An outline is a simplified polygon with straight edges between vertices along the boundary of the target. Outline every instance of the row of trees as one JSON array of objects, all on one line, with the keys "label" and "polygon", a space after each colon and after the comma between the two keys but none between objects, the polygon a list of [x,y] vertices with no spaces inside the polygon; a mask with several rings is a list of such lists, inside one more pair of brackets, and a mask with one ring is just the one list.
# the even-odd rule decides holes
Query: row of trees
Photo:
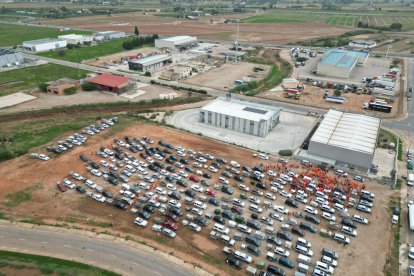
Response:
[{"label": "row of trees", "polygon": [[371,25],[367,22],[358,21],[357,27],[360,28],[369,28],[381,30],[388,31],[401,31],[403,27],[403,24],[399,23],[392,23],[391,25],[387,26],[379,26]]},{"label": "row of trees", "polygon": [[122,44],[123,49],[127,50],[131,50],[144,45],[153,44],[156,38],[157,40],[159,36],[156,34],[153,35],[143,36],[138,36],[125,41]]}]

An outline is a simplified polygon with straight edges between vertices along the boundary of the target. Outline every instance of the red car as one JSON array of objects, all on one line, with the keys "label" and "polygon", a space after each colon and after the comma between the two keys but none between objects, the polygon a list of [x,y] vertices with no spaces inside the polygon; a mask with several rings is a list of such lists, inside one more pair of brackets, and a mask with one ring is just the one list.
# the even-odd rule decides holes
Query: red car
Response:
[{"label": "red car", "polygon": [[164,222],[164,226],[174,231],[176,231],[178,228],[178,226],[174,223],[172,221],[168,220],[169,221]]},{"label": "red car", "polygon": [[194,181],[192,182],[197,182],[198,183],[200,181],[199,178],[193,175],[192,174],[189,178],[189,180]]},{"label": "red car", "polygon": [[215,197],[217,196],[217,192],[213,190],[209,189],[208,188],[205,192],[206,194],[210,196]]},{"label": "red car", "polygon": [[59,183],[58,182],[57,187],[61,192],[65,192],[67,189],[67,187],[63,184]]}]

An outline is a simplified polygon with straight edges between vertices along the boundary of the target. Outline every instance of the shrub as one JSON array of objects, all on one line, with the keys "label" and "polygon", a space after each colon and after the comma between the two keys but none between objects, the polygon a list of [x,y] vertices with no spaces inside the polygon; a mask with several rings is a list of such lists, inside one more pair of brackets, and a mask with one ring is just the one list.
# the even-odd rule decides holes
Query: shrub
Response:
[{"label": "shrub", "polygon": [[292,156],[292,150],[288,149],[284,149],[286,150],[280,150],[279,153],[280,156]]},{"label": "shrub", "polygon": [[43,92],[47,92],[47,87],[48,85],[47,84],[43,82],[44,83],[40,83],[38,86],[39,90]]},{"label": "shrub", "polygon": [[334,91],[334,96],[341,96],[341,91],[337,89]]},{"label": "shrub", "polygon": [[77,88],[75,87],[72,87],[64,89],[64,94],[67,95],[71,95],[76,93],[77,92]]},{"label": "shrub", "polygon": [[146,71],[144,75],[144,76],[151,77],[151,72],[147,71]]},{"label": "shrub", "polygon": [[90,91],[97,90],[97,86],[95,84],[87,82],[86,82],[82,84],[82,90],[86,91]]}]

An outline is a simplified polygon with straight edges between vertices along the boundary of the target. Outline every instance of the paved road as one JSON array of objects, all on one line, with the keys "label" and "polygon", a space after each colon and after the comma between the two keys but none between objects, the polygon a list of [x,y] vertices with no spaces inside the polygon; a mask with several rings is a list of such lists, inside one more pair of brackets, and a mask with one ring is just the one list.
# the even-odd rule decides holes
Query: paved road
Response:
[{"label": "paved road", "polygon": [[54,256],[58,258],[64,258],[92,264],[96,266],[112,270],[125,275],[196,275],[183,268],[179,267],[174,264],[150,254],[118,243],[104,240],[91,238],[64,233],[52,232],[42,230],[21,228],[15,225],[0,224],[0,249],[21,252],[29,251],[34,254]]}]

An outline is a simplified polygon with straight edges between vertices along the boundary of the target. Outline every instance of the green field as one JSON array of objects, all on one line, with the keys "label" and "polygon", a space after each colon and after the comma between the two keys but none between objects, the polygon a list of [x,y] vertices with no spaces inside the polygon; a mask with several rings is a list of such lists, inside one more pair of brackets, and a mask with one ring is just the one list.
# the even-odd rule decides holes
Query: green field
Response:
[{"label": "green field", "polygon": [[301,22],[326,23],[331,25],[353,27],[357,27],[358,21],[361,21],[365,23],[369,23],[374,26],[380,27],[381,26],[388,26],[392,23],[402,23],[404,31],[414,30],[414,16],[409,13],[372,13],[367,13],[363,14],[352,12],[347,13],[343,12],[338,12],[330,13],[326,12],[296,11],[287,10],[285,11],[279,11],[258,15],[243,19],[242,22],[249,23],[278,23]]},{"label": "green field", "polygon": [[13,70],[2,72],[0,74],[0,97],[27,89],[33,88],[37,87],[40,83],[56,80],[65,77],[79,79],[86,76],[87,71],[55,64],[45,64],[42,65]]},{"label": "green field", "polygon": [[[111,276],[120,275],[107,270],[81,263],[55,258],[43,256],[28,254],[5,251],[0,251],[0,273],[2,268],[6,269],[10,275],[29,275],[26,273],[33,273],[33,275],[70,275]],[[1,273],[1,275],[7,275],[2,273]]]},{"label": "green field", "polygon": [[[120,52],[125,51],[122,47],[122,43],[130,38],[125,38],[123,39],[116,39],[102,42],[97,45],[93,46],[86,46],[78,48],[68,49],[64,49],[64,55],[60,55],[58,51],[52,51],[40,53],[39,55],[52,58],[65,60],[75,62],[80,62],[82,61],[109,55]],[[149,47],[154,45],[145,45]]]},{"label": "green field", "polygon": [[71,33],[80,34],[89,34],[92,32],[83,31],[79,31],[71,30],[62,32],[58,29],[54,28],[36,27],[32,26],[27,26],[11,24],[0,24],[0,47],[20,45],[24,41],[39,39],[44,38],[57,38],[57,36],[65,34],[73,34]]}]

